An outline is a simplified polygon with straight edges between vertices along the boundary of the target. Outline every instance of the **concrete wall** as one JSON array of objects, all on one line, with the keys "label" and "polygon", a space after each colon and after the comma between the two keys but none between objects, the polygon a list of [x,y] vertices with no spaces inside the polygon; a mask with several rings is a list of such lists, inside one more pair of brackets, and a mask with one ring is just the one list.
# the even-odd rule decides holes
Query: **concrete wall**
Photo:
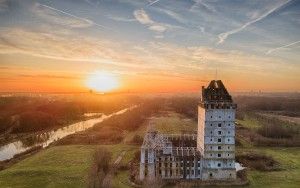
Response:
[{"label": "concrete wall", "polygon": [[211,180],[232,180],[236,179],[236,173],[235,169],[213,169],[215,170],[209,169],[203,169],[202,180],[208,181]]},{"label": "concrete wall", "polygon": [[[235,165],[235,108],[225,109],[218,109],[204,108],[200,106],[198,108],[198,137],[203,137],[197,139],[203,141],[200,146],[203,147],[203,159],[202,180],[211,180],[234,179],[236,178]],[[204,133],[199,135],[199,128]],[[212,176],[209,174],[212,173]]]}]

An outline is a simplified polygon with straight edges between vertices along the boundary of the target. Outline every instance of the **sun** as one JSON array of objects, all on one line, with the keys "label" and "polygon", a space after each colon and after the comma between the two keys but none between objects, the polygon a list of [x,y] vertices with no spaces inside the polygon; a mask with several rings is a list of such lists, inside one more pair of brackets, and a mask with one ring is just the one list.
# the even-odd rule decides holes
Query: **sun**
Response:
[{"label": "sun", "polygon": [[86,81],[86,86],[89,88],[98,92],[108,92],[113,90],[119,87],[119,82],[116,76],[110,73],[103,71],[97,71],[90,74]]}]

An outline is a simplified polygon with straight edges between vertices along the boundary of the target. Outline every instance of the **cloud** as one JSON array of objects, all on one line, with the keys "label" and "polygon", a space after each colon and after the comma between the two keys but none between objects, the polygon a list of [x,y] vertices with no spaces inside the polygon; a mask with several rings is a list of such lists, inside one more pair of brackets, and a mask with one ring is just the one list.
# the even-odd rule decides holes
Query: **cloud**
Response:
[{"label": "cloud", "polygon": [[110,28],[96,23],[91,20],[77,16],[68,12],[59,9],[46,5],[38,3],[36,3],[33,9],[33,12],[40,17],[50,22],[60,25],[67,26],[75,28],[82,28],[87,27],[94,26],[98,27],[102,29],[113,30]]},{"label": "cloud", "polygon": [[106,16],[110,19],[115,20],[113,21],[127,22],[136,22],[137,20],[133,18],[127,18],[121,17],[110,15]]},{"label": "cloud", "polygon": [[159,2],[161,0],[154,0],[147,5],[150,6],[151,6]]},{"label": "cloud", "polygon": [[200,7],[201,7],[210,12],[216,12],[215,8],[209,4],[204,2],[203,0],[194,0],[195,3],[193,4],[189,10],[193,12],[195,12],[196,9]]},{"label": "cloud", "polygon": [[161,25],[152,25],[148,27],[150,28],[148,29],[158,32],[162,32],[166,31],[167,28],[165,26]]},{"label": "cloud", "polygon": [[42,74],[44,75],[38,74],[19,74],[18,77],[27,78],[43,78],[58,79],[79,79],[82,77],[76,76],[71,76],[55,75],[48,75],[44,74],[46,75]]},{"label": "cloud", "polygon": [[160,23],[153,21],[147,13],[146,13],[144,9],[138,9],[140,10],[135,10],[134,13],[133,13],[137,21],[139,21],[141,24],[149,26],[148,27],[148,29],[159,33],[165,32],[168,28],[168,25],[166,24]]},{"label": "cloud", "polygon": [[0,0],[0,14],[2,12],[6,12],[7,11],[9,7],[7,3],[9,2],[6,0]]},{"label": "cloud", "polygon": [[114,42],[104,39],[99,40],[92,37],[77,37],[76,34],[71,33],[63,34],[51,33],[46,31],[40,32],[36,32],[20,28],[7,28],[0,30],[0,54],[22,54],[45,58],[67,61],[88,62],[92,62],[104,64],[114,65],[122,67],[143,68],[148,67],[146,64],[140,64],[141,60],[133,55],[124,51],[120,43]]},{"label": "cloud", "polygon": [[295,69],[299,69],[299,65],[288,65],[281,60],[269,57],[254,55],[234,50],[226,50],[211,48],[203,46],[198,46],[182,47],[177,45],[159,42],[151,42],[149,51],[154,54],[158,60],[156,61],[161,63],[159,64],[169,65],[169,71],[174,71],[178,72],[182,71],[195,72],[198,74],[204,71],[203,73],[206,74],[205,71],[213,70],[217,67],[222,67],[222,71],[227,72],[237,71],[245,73],[245,75],[254,74],[265,74],[266,70],[276,72],[291,70]]},{"label": "cloud", "polygon": [[290,43],[286,45],[281,46],[276,48],[271,49],[266,52],[266,54],[270,54],[275,51],[285,49],[288,47],[295,45],[299,43],[300,43],[300,39],[299,41],[297,41]]},{"label": "cloud", "polygon": [[140,10],[135,10],[134,13],[135,18],[142,24],[148,25],[149,23],[149,25],[154,24],[154,22],[148,15],[144,10],[145,9],[138,9]]},{"label": "cloud", "polygon": [[155,9],[167,15],[173,19],[180,23],[186,24],[187,22],[187,20],[180,15],[173,11],[165,9],[159,8],[157,8]]},{"label": "cloud", "polygon": [[282,2],[276,5],[272,8],[266,12],[258,16],[259,15],[255,15],[256,18],[248,22],[247,22],[241,26],[237,28],[230,31],[225,32],[218,35],[219,40],[218,43],[219,44],[223,43],[230,35],[237,33],[243,30],[249,26],[265,18],[285,5],[291,1],[289,0],[288,1]]},{"label": "cloud", "polygon": [[34,14],[43,19],[51,23],[54,23],[60,25],[72,27],[77,28],[91,27],[94,23],[90,20],[82,18],[79,17],[69,13],[59,10],[49,6],[37,3],[36,3],[32,10]]}]

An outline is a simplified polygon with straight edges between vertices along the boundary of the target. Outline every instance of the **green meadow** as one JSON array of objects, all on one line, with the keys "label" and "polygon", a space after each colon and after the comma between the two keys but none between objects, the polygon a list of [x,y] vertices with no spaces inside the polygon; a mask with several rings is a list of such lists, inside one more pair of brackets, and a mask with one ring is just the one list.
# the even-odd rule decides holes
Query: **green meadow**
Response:
[{"label": "green meadow", "polygon": [[[197,123],[195,121],[173,112],[169,112],[151,117],[136,130],[128,132],[122,143],[111,145],[73,145],[51,146],[23,160],[7,169],[0,171],[0,187],[29,187],[48,187],[46,188],[68,187],[72,188],[79,187],[87,187],[87,180],[88,172],[92,164],[93,158],[93,154],[99,146],[106,147],[112,154],[112,158],[111,163],[113,163],[122,152],[126,151],[119,165],[124,166],[128,165],[139,150],[139,144],[130,144],[129,141],[136,135],[144,136],[149,124],[155,124],[155,129],[161,132],[168,133],[181,133],[185,131],[195,131]],[[295,188],[300,186],[300,147],[290,147],[286,148],[278,147],[256,147],[250,144],[244,145],[243,143],[242,146],[237,146],[236,154],[247,153],[254,152],[270,156],[280,163],[280,169],[275,171],[266,171],[264,172],[256,170],[248,169],[248,177],[250,184],[244,187],[253,187],[257,188],[262,187],[279,187],[288,187]],[[129,180],[130,173],[130,169],[118,169],[112,179],[112,187],[116,187],[127,188],[132,187]],[[259,126],[259,122],[247,119],[240,122],[248,127],[255,128]]]}]

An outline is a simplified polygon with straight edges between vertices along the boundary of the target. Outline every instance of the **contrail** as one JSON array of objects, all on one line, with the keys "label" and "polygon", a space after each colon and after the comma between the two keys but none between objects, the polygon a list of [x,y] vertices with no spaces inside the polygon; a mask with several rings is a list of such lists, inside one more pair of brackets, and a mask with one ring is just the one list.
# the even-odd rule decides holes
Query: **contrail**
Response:
[{"label": "contrail", "polygon": [[292,0],[289,0],[285,2],[280,4],[277,6],[268,11],[257,18],[248,22],[244,24],[240,27],[230,31],[222,33],[218,35],[219,40],[217,44],[220,44],[224,42],[228,37],[229,36],[233,34],[237,33],[243,30],[247,27],[265,18],[269,15],[275,11],[279,9],[283,6],[290,2]]},{"label": "contrail", "polygon": [[156,3],[160,1],[161,0],[155,0],[151,2],[147,5],[150,6],[151,6]]},{"label": "contrail", "polygon": [[270,54],[275,51],[278,50],[288,47],[292,46],[296,44],[300,43],[300,39],[299,41],[294,42],[286,45],[271,49],[266,52],[266,54]]},{"label": "contrail", "polygon": [[54,8],[53,7],[42,4],[39,4],[42,6],[52,10],[69,16],[83,21],[88,23],[99,27],[102,28],[110,30],[112,30],[112,29],[102,25],[96,23],[91,20],[90,20],[83,18],[77,16],[61,10]]}]

